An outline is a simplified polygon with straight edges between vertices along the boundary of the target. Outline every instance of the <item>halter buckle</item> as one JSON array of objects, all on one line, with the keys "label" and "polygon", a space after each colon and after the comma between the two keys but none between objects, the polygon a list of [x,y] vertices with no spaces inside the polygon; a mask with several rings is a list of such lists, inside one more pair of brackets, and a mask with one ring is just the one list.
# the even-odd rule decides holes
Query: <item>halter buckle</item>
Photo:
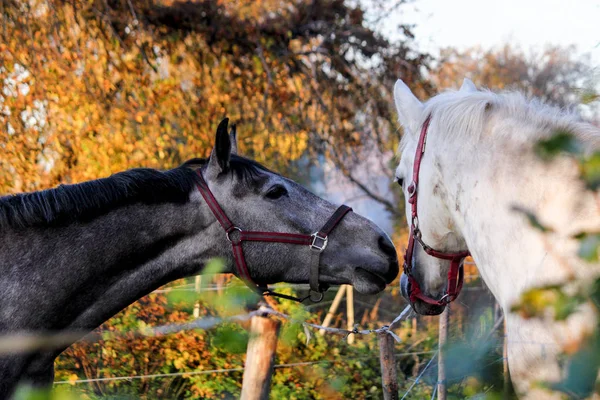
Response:
[{"label": "halter buckle", "polygon": [[315,250],[319,252],[320,252],[324,251],[327,246],[328,242],[328,236],[324,236],[324,237],[319,236],[319,232],[316,232],[311,235],[313,239],[312,242],[310,246],[311,250]]}]

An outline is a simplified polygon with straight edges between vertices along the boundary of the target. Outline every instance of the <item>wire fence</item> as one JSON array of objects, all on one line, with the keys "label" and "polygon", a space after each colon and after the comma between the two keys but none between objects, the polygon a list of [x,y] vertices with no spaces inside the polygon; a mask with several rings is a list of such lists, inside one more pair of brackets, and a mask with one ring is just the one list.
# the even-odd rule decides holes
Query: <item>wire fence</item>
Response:
[{"label": "wire fence", "polygon": [[[177,324],[170,324],[145,328],[132,332],[112,332],[108,335],[92,334],[86,336],[86,340],[103,339],[115,339],[125,335],[129,338],[139,336],[145,337],[167,335],[195,329],[201,329],[205,330],[213,328],[220,324],[232,322],[237,323],[248,322],[253,316],[270,316],[284,320],[288,322],[302,325],[308,342],[311,338],[310,330],[323,330],[327,333],[346,337],[351,334],[366,335],[384,333],[389,334],[397,342],[401,342],[400,338],[392,331],[398,323],[412,316],[412,308],[408,305],[394,319],[390,324],[373,329],[360,329],[356,325],[353,330],[323,326],[295,318],[264,306],[257,310],[246,313],[228,317],[209,317],[199,318],[187,323]],[[107,377],[56,381],[55,384],[88,384],[93,383],[183,377],[199,375],[234,373],[244,372],[244,366],[235,368],[185,371],[169,373]],[[15,345],[14,339],[0,338],[0,354],[7,349],[10,342],[12,352],[17,348],[31,350],[58,344],[69,344],[68,341],[81,336],[83,332],[61,332],[54,335],[29,335],[27,340],[21,340],[20,344]],[[400,398],[405,399],[416,386],[420,384],[439,354],[439,350],[393,353],[394,358],[409,356],[420,356],[433,355],[425,366]],[[367,359],[380,357],[376,354],[368,356],[358,357],[345,357],[334,360],[327,360],[305,361],[273,365],[273,369],[307,367],[305,366],[336,364],[345,362],[349,359]],[[502,324],[500,319],[493,327],[487,338]],[[437,384],[433,384],[432,395],[433,400],[437,392]],[[504,361],[502,357],[492,363]]]},{"label": "wire fence", "polygon": [[[168,324],[127,331],[99,331],[92,332],[79,330],[54,332],[18,332],[0,337],[0,354],[28,353],[44,351],[65,347],[83,338],[87,342],[125,338],[130,339],[138,337],[154,337],[174,334],[191,330],[208,330],[225,323],[245,323],[255,316],[269,316],[303,326],[307,342],[311,341],[313,329],[326,333],[346,337],[352,334],[356,335],[389,334],[397,343],[402,340],[393,330],[400,322],[414,315],[410,306],[406,306],[389,324],[372,329],[360,329],[357,324],[351,329],[336,328],[317,324],[296,318],[262,305],[260,309],[237,315],[224,317],[210,316],[195,319],[189,322],[176,324]],[[235,373],[245,371],[244,367],[237,368],[183,371],[168,373],[94,378],[56,381],[55,384],[77,384],[177,377],[212,374]],[[419,384],[439,354],[439,350],[396,353],[392,357],[413,356],[433,354],[425,366],[408,388],[401,399],[405,399],[415,387]],[[212,285],[199,288],[188,283],[154,292],[163,293],[179,291],[221,291],[237,285]],[[273,365],[273,369],[292,368],[324,364],[332,364],[344,362],[345,358],[332,360],[305,361]],[[502,325],[502,320],[497,319],[487,338]],[[287,287],[297,289],[304,288],[304,285],[276,285],[280,288]],[[553,343],[540,343],[531,341],[521,343],[539,344],[543,346],[556,345]],[[352,359],[377,358],[379,354],[366,357],[348,357]],[[324,305],[330,301],[304,307],[310,308]],[[433,385],[432,400],[435,396],[438,385]],[[503,361],[502,358],[493,362]]]},{"label": "wire fence", "polygon": [[383,332],[390,334],[398,343],[400,339],[392,330],[394,325],[406,317],[412,312],[410,306],[406,306],[404,310],[388,325],[375,329],[360,329],[356,326],[353,330],[327,327],[294,318],[285,314],[266,307],[243,314],[226,317],[209,317],[199,318],[187,323],[175,324],[169,324],[153,327],[145,327],[133,331],[117,332],[92,332],[75,330],[71,331],[62,331],[54,333],[42,332],[18,332],[0,337],[0,354],[10,354],[52,350],[66,346],[83,338],[87,341],[109,340],[121,337],[149,337],[179,333],[179,332],[198,329],[207,330],[224,323],[234,322],[240,323],[249,321],[253,316],[262,315],[270,315],[304,326],[308,341],[312,334],[305,328],[311,328],[324,331],[333,334],[347,336],[351,334],[364,335]]},{"label": "wire fence", "polygon": [[[237,372],[242,372],[246,369],[243,366],[238,368],[203,370],[198,370],[182,372],[157,374],[125,376],[71,380],[55,381],[54,384],[76,384],[117,381],[140,379],[151,379],[167,377],[171,377],[200,375]],[[377,358],[380,356],[375,354],[367,357],[348,357],[337,360],[322,360],[280,364],[274,365],[274,369],[290,368],[323,364],[332,364],[345,362],[349,359],[357,360]],[[422,351],[420,352],[404,352],[394,354],[395,357],[399,357],[417,355],[425,355],[435,353],[435,351]]]},{"label": "wire fence", "polygon": [[[134,332],[136,336],[153,336],[166,335],[194,329],[209,329],[226,322],[245,322],[255,316],[272,316],[293,323],[301,324],[305,330],[307,341],[311,339],[310,329],[319,330],[332,334],[347,336],[351,334],[362,335],[378,334],[383,333],[388,334],[398,342],[402,340],[392,331],[397,323],[411,315],[412,311],[411,306],[406,306],[403,310],[390,324],[374,329],[360,329],[356,326],[352,330],[328,327],[297,319],[268,307],[262,306],[260,309],[243,314],[229,317],[210,317],[200,318],[188,323],[163,325],[151,328],[142,329]],[[236,368],[186,371],[169,373],[83,379],[56,381],[55,384],[78,384],[102,382],[123,381],[138,379],[153,379],[171,377],[201,375],[222,373],[243,372],[243,367]],[[54,335],[29,335],[27,340],[19,340],[15,346],[14,338],[0,338],[0,350],[6,350],[9,344],[12,345],[12,352],[16,349],[31,351],[36,347],[54,345],[63,344],[81,334],[81,332],[62,332]],[[328,360],[308,361],[274,365],[273,369],[287,368],[344,362],[344,358],[339,360]],[[432,352],[422,351],[395,353],[393,357],[409,356],[430,354]],[[112,338],[127,334],[131,337],[131,332],[117,333],[112,333]],[[353,357],[356,358],[375,358],[379,356],[375,354],[367,357]]]}]

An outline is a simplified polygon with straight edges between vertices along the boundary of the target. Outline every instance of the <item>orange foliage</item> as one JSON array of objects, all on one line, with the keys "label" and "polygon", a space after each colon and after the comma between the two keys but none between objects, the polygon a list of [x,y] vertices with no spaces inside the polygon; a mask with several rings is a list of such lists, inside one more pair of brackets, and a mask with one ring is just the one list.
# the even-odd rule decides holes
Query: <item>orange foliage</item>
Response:
[{"label": "orange foliage", "polygon": [[[31,0],[25,2],[5,1],[0,16],[0,120],[2,159],[0,163],[0,194],[27,191],[101,177],[117,171],[139,166],[169,168],[191,157],[208,155],[216,122],[226,115],[240,124],[241,151],[280,169],[312,149],[327,155],[350,156],[364,134],[382,135],[394,131],[389,89],[397,74],[416,79],[425,57],[408,49],[400,40],[395,46],[362,25],[362,12],[336,0],[288,2],[284,7],[276,0],[212,1],[152,1],[132,0],[112,2],[89,0],[70,2],[55,0]],[[377,68],[369,68],[358,61],[378,55]],[[380,142],[394,146],[394,136]],[[370,117],[355,118],[357,111]]]}]

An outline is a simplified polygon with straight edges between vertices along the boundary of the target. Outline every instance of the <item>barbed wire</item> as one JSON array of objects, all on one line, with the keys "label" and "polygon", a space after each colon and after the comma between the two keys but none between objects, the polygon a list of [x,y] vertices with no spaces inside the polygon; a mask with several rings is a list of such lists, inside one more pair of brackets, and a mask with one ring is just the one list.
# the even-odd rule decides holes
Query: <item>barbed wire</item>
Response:
[{"label": "barbed wire", "polygon": [[[155,290],[151,293],[166,293],[178,291],[202,292],[213,291],[225,291],[232,288],[236,288],[251,291],[251,289],[238,283],[216,284],[203,284],[198,288],[195,287],[195,283],[186,283],[184,284],[178,285]],[[287,288],[308,291],[310,288],[309,284],[301,283],[277,283],[269,286],[272,288],[280,289]],[[473,279],[480,278],[480,274],[466,274],[463,279]],[[387,291],[396,289],[396,287],[388,286],[385,290]],[[465,265],[476,265],[473,263],[465,262]],[[333,289],[339,286],[332,286]]]},{"label": "barbed wire", "polygon": [[[137,330],[123,331],[109,331],[93,332],[78,330],[68,330],[52,333],[23,331],[0,336],[0,354],[10,354],[52,350],[68,346],[77,341],[82,339],[89,342],[94,342],[102,340],[115,340],[120,338],[153,337],[178,333],[184,331],[199,329],[207,330],[224,323],[241,323],[249,321],[253,317],[259,315],[271,315],[303,326],[308,343],[312,336],[307,328],[311,328],[346,337],[351,334],[362,335],[376,334],[384,332],[391,335],[397,343],[402,341],[392,330],[397,323],[413,314],[411,306],[406,306],[398,316],[388,325],[373,329],[359,329],[358,324],[351,330],[347,329],[328,327],[298,319],[266,307],[243,314],[226,317],[219,317],[213,316],[198,318],[190,322],[175,324],[167,324],[154,327],[144,327]],[[534,344],[544,346],[557,346],[557,343],[526,340],[513,340],[507,339],[507,343]],[[494,332],[501,324],[496,323],[490,332]]]},{"label": "barbed wire", "polygon": [[[186,283],[180,285],[158,289],[152,292],[153,293],[165,294],[181,292],[197,293],[216,292],[226,291],[233,288],[239,289],[250,292],[252,291],[247,287],[236,283],[218,284],[203,284],[198,288],[196,288],[194,283]],[[308,291],[310,286],[307,284],[302,284],[278,283],[270,286],[273,289],[290,289]],[[482,277],[478,274],[467,274],[463,278],[470,283]],[[484,286],[472,286],[468,287],[464,287],[462,291],[476,291],[486,289]],[[395,290],[394,286],[387,286],[385,291]],[[465,265],[476,265],[472,262],[465,262]],[[321,303],[306,307],[315,307],[323,303]],[[202,300],[200,297],[198,300]]]},{"label": "barbed wire", "polygon": [[[199,318],[187,323],[161,325],[156,327],[144,327],[134,331],[116,332],[110,331],[94,332],[75,330],[52,333],[20,332],[0,337],[0,354],[10,354],[39,351],[45,351],[67,346],[83,338],[88,341],[110,340],[122,337],[152,337],[178,333],[184,331],[197,329],[208,330],[220,324],[230,322],[244,323],[254,316],[261,315],[272,315],[306,327],[317,329],[322,329],[327,332],[346,336],[353,334],[367,335],[373,333],[388,332],[398,343],[401,339],[395,334],[391,330],[395,324],[411,313],[411,307],[407,306],[389,326],[384,326],[376,329],[360,330],[357,325],[351,330],[327,327],[294,318],[270,308],[262,306],[259,310],[228,317],[209,317]],[[311,334],[305,329],[309,341]]]},{"label": "barbed wire", "polygon": [[150,337],[175,333],[185,330],[198,329],[210,329],[217,325],[228,322],[243,322],[248,320],[254,316],[259,314],[258,310],[243,314],[228,317],[211,317],[199,318],[189,323],[164,325],[156,327],[145,327],[137,330],[120,332],[111,331],[93,332],[77,330],[65,330],[54,333],[28,331],[12,333],[9,335],[4,335],[0,337],[0,354],[7,354],[24,353],[38,351],[46,351],[68,346],[81,339],[91,342],[121,338],[144,337]]},{"label": "barbed wire", "polygon": [[[236,372],[241,372],[245,370],[245,367],[237,367],[237,368],[191,371],[159,374],[137,375],[114,377],[109,377],[71,380],[55,381],[54,384],[74,384],[128,380],[141,379],[152,379],[166,377],[188,376]],[[365,359],[378,358],[380,355],[374,354],[369,356],[355,357],[347,357],[337,360],[328,360],[308,361],[292,363],[278,364],[273,366],[274,369],[292,368],[302,366],[308,366],[318,364],[331,364],[343,362],[348,359]],[[419,352],[405,352],[393,354],[395,358],[399,357],[415,355],[422,355],[434,353],[436,351],[421,351]]]},{"label": "barbed wire", "polygon": [[437,389],[438,385],[436,385],[438,384],[434,385],[434,390],[432,392],[431,400],[434,400],[435,398],[436,392],[437,394]]},{"label": "barbed wire", "polygon": [[418,384],[420,380],[427,370],[428,368],[436,357],[437,357],[439,351],[440,350],[436,351],[432,357],[426,365],[421,372],[407,390],[401,399],[402,400],[404,400],[406,397],[414,387]]},{"label": "barbed wire", "polygon": [[294,319],[284,314],[269,308],[262,308],[259,310],[266,314],[273,315],[287,320],[294,323],[298,323],[304,326],[309,327],[329,333],[347,336],[351,334],[366,335],[377,333],[386,333],[391,335],[397,342],[401,342],[401,340],[392,330],[395,324],[402,320],[412,313],[412,308],[409,304],[403,310],[389,325],[385,325],[376,329],[358,329],[358,325],[355,325],[354,329],[350,330],[346,329],[328,327],[300,320]]},{"label": "barbed wire", "polygon": [[[189,292],[196,292],[200,293],[205,292],[222,291],[226,291],[232,288],[246,290],[250,292],[252,290],[244,285],[241,285],[237,283],[217,284],[203,284],[198,288],[196,288],[194,283],[189,283],[155,290],[151,293]],[[298,290],[309,290],[309,284],[295,284],[279,283],[269,286],[272,288],[282,289],[287,288]]]}]

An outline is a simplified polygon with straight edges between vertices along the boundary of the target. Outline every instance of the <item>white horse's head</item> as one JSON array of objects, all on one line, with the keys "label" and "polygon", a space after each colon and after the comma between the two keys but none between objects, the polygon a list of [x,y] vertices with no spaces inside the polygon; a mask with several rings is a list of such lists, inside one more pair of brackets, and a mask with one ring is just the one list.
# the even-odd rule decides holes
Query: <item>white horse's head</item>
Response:
[{"label": "white horse's head", "polygon": [[[451,204],[449,191],[456,189],[456,181],[449,184],[444,180],[449,175],[442,170],[450,163],[448,154],[444,154],[444,137],[446,133],[436,117],[430,118],[432,108],[429,103],[423,104],[402,81],[398,80],[394,89],[394,97],[400,123],[405,131],[400,147],[401,158],[395,176],[405,195],[407,222],[419,231],[407,253],[411,278],[405,274],[401,282],[403,294],[409,299],[414,309],[420,314],[437,315],[443,311],[450,292],[449,273],[453,261],[430,255],[423,246],[433,249],[436,254],[447,253],[456,254],[467,250],[463,235],[453,216],[454,208],[460,206]],[[439,97],[450,95],[461,97],[477,90],[470,80],[466,79],[458,93],[444,94]],[[424,149],[420,151],[419,142],[425,124],[429,125]],[[422,154],[417,180],[414,175],[416,153]],[[414,189],[418,195],[413,200],[417,204],[418,218],[414,218],[414,206],[409,200]],[[414,296],[415,287],[419,288],[420,295],[425,301]],[[463,257],[455,261],[454,270],[462,261]],[[431,304],[440,300],[440,304]]]}]

